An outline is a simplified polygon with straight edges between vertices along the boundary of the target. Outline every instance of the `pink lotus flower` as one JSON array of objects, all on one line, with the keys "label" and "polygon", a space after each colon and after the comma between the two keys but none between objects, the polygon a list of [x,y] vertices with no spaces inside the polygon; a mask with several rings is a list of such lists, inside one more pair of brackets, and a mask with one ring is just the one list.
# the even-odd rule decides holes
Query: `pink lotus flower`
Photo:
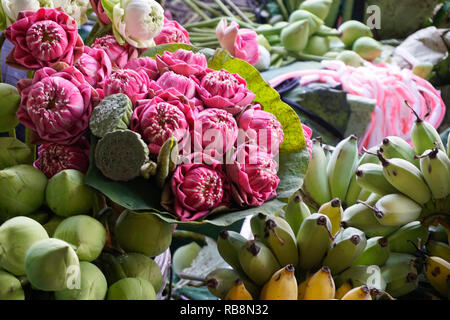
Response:
[{"label": "pink lotus flower", "polygon": [[110,59],[113,67],[119,68],[123,68],[130,60],[135,59],[140,55],[138,49],[128,44],[121,45],[117,42],[116,38],[112,35],[108,35],[103,37],[96,39],[91,47],[102,49],[106,52]]},{"label": "pink lotus flower", "polygon": [[119,93],[123,93],[127,95],[134,104],[137,100],[144,99],[147,95],[150,84],[150,80],[144,70],[135,71],[131,69],[117,69],[105,80],[102,93],[104,97],[114,94]]},{"label": "pink lotus flower", "polygon": [[312,153],[312,143],[311,139],[312,135],[312,129],[307,126],[303,124],[302,123],[303,133],[304,131],[304,136],[306,144],[306,147],[308,151],[310,157],[311,159]]},{"label": "pink lotus flower", "polygon": [[172,53],[167,51],[162,55],[156,55],[157,66],[161,74],[165,72],[172,71],[181,75],[188,76],[195,75],[205,70],[207,66],[207,59],[203,54],[190,51],[182,49],[179,49]]},{"label": "pink lotus flower", "polygon": [[257,33],[251,29],[239,29],[239,26],[236,22],[232,21],[228,27],[226,19],[222,19],[219,23],[216,29],[216,35],[222,48],[235,57],[243,60],[253,65],[254,65],[259,61],[260,53],[257,38]]},{"label": "pink lotus flower", "polygon": [[68,145],[75,143],[84,133],[88,126],[94,99],[98,99],[98,94],[85,80],[83,76],[76,68],[72,67],[67,68],[59,72],[51,68],[46,67],[37,71],[32,79],[23,79],[18,82],[17,86],[21,96],[21,103],[17,113],[18,118],[21,123],[35,132],[38,137],[32,141],[36,144],[49,143],[54,143]]},{"label": "pink lotus flower", "polygon": [[40,145],[38,151],[38,157],[33,165],[40,170],[49,178],[50,178],[57,173],[63,170],[72,169],[78,170],[86,174],[89,166],[89,141],[83,136],[76,144],[70,145],[61,145],[52,143]]},{"label": "pink lotus flower", "polygon": [[277,188],[280,180],[277,175],[277,165],[270,155],[258,149],[258,147],[253,145],[241,145],[237,150],[232,159],[232,163],[226,165],[227,176],[233,183],[231,187],[231,192],[235,201],[242,206],[248,205],[251,206],[258,206],[262,204],[266,201],[275,197]]},{"label": "pink lotus flower", "polygon": [[15,45],[15,46],[7,58],[7,63],[16,66],[23,67],[27,69],[39,69],[43,67],[49,67],[58,62],[64,62],[71,66],[79,57],[82,54],[84,45],[82,39],[78,34],[78,28],[75,20],[65,13],[56,9],[41,8],[37,11],[23,11],[19,13],[17,21],[15,22],[5,30],[5,37]]},{"label": "pink lotus flower", "polygon": [[124,67],[126,69],[131,69],[137,71],[143,70],[148,76],[150,80],[157,80],[159,76],[159,73],[156,62],[157,61],[152,58],[148,57],[139,57],[141,58],[134,59],[129,61]]},{"label": "pink lotus flower", "polygon": [[189,78],[179,74],[175,73],[171,71],[165,73],[155,82],[154,89],[158,90],[163,91],[167,89],[172,88],[176,90],[187,98],[190,99],[194,98],[196,91],[196,85],[195,81]]},{"label": "pink lotus flower", "polygon": [[158,154],[164,142],[172,136],[174,136],[180,144],[178,148],[182,149],[189,139],[186,139],[186,135],[188,135],[194,123],[194,115],[188,100],[177,91],[172,89],[168,89],[150,100],[143,102],[134,110],[131,122],[131,129],[139,133],[148,144],[150,153],[154,154]]},{"label": "pink lotus flower", "polygon": [[282,126],[273,114],[262,110],[259,106],[255,108],[250,108],[244,112],[239,116],[238,125],[245,133],[247,138],[250,142],[249,143],[258,145],[260,149],[273,156],[279,153],[279,148],[283,141],[284,135]]},{"label": "pink lotus flower", "polygon": [[222,109],[208,108],[198,114],[196,118],[194,129],[191,135],[194,140],[194,147],[195,152],[202,152],[214,157],[224,155],[233,146],[237,139],[239,130],[235,119],[230,113]]},{"label": "pink lotus flower", "polygon": [[243,108],[251,103],[254,99],[256,95],[247,88],[246,81],[237,74],[232,74],[225,70],[216,71],[209,69],[207,69],[201,80],[197,89],[200,97],[207,107],[223,109],[234,115],[240,112]]},{"label": "pink lotus flower", "polygon": [[92,48],[85,46],[84,51],[80,58],[74,65],[84,76],[87,82],[92,86],[96,88],[102,88],[104,83],[105,79],[110,76],[112,71],[112,67],[111,62],[108,56],[104,51],[100,49]]},{"label": "pink lotus flower", "polygon": [[101,0],[90,0],[90,1],[92,8],[96,14],[99,22],[100,24],[107,25],[111,23],[110,19],[109,18],[105,12],[102,5]]},{"label": "pink lotus flower", "polygon": [[177,21],[164,18],[164,25],[162,31],[154,39],[156,45],[166,44],[171,43],[178,43],[191,44],[187,30],[178,23]]},{"label": "pink lotus flower", "polygon": [[[220,206],[230,206],[229,191],[229,185],[221,164],[213,159],[209,159],[203,163],[198,163],[182,164],[178,166],[173,175],[171,183],[171,189],[174,196],[174,211],[181,221],[189,221],[196,220],[203,217],[216,208]],[[199,156],[205,157],[204,154]]]}]

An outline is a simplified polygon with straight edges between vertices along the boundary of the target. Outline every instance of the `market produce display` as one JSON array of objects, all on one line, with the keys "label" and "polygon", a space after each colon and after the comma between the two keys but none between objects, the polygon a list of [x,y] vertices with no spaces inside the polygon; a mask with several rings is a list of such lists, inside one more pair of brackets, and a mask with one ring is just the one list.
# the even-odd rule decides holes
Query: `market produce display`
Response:
[{"label": "market produce display", "polygon": [[450,133],[448,128],[447,101],[449,39],[442,16],[449,12],[448,1],[437,6],[428,0],[415,20],[399,30],[407,39],[385,39],[391,30],[376,31],[361,11],[368,6],[337,0],[302,0],[250,1],[210,0],[162,1],[150,0],[20,1],[0,0],[0,156],[0,300],[335,300],[449,299],[450,285]]}]

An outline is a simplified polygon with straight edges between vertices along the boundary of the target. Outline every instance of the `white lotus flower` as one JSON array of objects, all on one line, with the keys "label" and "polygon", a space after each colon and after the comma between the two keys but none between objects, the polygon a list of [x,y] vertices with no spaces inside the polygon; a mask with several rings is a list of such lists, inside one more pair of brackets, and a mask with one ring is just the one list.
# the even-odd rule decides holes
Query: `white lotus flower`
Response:
[{"label": "white lotus flower", "polygon": [[153,38],[157,36],[162,30],[164,23],[164,10],[159,3],[153,0],[121,0],[120,2],[114,5],[112,12],[112,20],[115,32],[119,34],[127,43],[137,48],[148,48],[155,45],[154,44]]},{"label": "white lotus flower", "polygon": [[1,6],[6,18],[6,23],[8,27],[10,25],[17,20],[17,17],[20,11],[27,10],[37,11],[40,7],[40,4],[38,0],[1,0]]},{"label": "white lotus flower", "polygon": [[52,0],[54,9],[61,7],[65,13],[69,15],[76,21],[78,26],[85,24],[88,20],[86,13],[90,5],[90,0]]}]

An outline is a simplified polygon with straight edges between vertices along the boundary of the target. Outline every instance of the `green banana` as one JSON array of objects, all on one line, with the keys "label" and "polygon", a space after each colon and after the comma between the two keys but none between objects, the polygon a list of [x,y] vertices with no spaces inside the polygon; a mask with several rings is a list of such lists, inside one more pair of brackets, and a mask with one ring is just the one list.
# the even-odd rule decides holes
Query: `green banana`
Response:
[{"label": "green banana", "polygon": [[427,250],[430,256],[436,256],[441,258],[447,261],[448,262],[450,262],[450,246],[447,244],[443,242],[433,241],[434,240],[429,240],[426,245]]},{"label": "green banana", "polygon": [[271,250],[262,242],[253,240],[248,240],[242,247],[239,252],[239,258],[240,264],[245,273],[256,285],[261,286],[265,284],[277,270],[279,270],[281,267]]},{"label": "green banana", "polygon": [[363,252],[355,261],[352,265],[363,265],[367,266],[374,265],[382,266],[388,258],[390,254],[390,250],[389,241],[386,237],[377,236],[368,239],[366,245]]},{"label": "green banana", "polygon": [[394,297],[399,297],[407,294],[417,289],[418,285],[418,275],[417,270],[412,262],[408,264],[403,263],[383,266],[381,270],[381,274],[387,283],[386,290],[388,293]]},{"label": "green banana", "polygon": [[359,200],[363,201],[367,201],[367,200],[373,193],[363,188],[359,194],[358,199]]},{"label": "green banana", "polygon": [[265,227],[265,236],[263,241],[271,250],[274,254],[278,261],[281,266],[285,266],[291,264],[296,267],[298,264],[298,259],[299,261],[296,239],[293,235],[292,230],[287,230],[281,226],[276,223],[273,219],[269,218],[266,222]]},{"label": "green banana", "polygon": [[352,176],[355,172],[358,160],[357,136],[351,135],[337,144],[332,154],[327,167],[327,173],[330,189],[332,199],[333,198],[345,199]]},{"label": "green banana", "polygon": [[365,151],[362,155],[358,164],[361,165],[367,163],[380,164],[379,158],[378,158],[377,154],[376,154],[379,149],[381,145],[377,145],[372,147],[367,150],[364,147],[363,150]]},{"label": "green banana", "polygon": [[415,153],[414,149],[410,145],[410,144],[400,137],[396,136],[389,136],[384,138],[381,146],[379,150],[384,158],[389,159],[396,158],[400,158],[412,163],[417,167],[419,167],[419,163],[417,159],[415,159]]},{"label": "green banana", "polygon": [[364,285],[368,286],[370,288],[375,288],[383,292],[386,288],[386,282],[381,273],[381,268],[376,265],[354,265],[344,271],[338,275],[334,277],[335,283],[338,288],[340,286],[347,281],[351,281],[352,287],[358,287]]},{"label": "green banana", "polygon": [[411,254],[403,253],[391,252],[388,258],[383,267],[386,266],[390,266],[399,264],[408,265],[412,262],[414,264],[417,258],[413,255]]},{"label": "green banana", "polygon": [[356,259],[361,255],[367,243],[365,234],[362,231],[352,227],[345,229],[337,235],[331,244],[323,261],[323,265],[329,267],[332,273],[333,274],[337,274],[353,264]]},{"label": "green banana", "polygon": [[266,215],[262,213],[256,213],[258,214],[254,214],[250,220],[250,225],[252,233],[254,237],[254,239],[258,240],[264,238],[264,231],[265,223],[267,219],[267,215]]},{"label": "green banana", "polygon": [[226,295],[229,291],[235,284],[236,280],[241,279],[249,292],[253,295],[253,294],[258,295],[259,289],[255,284],[250,281],[242,279],[240,275],[233,269],[225,268],[219,268],[210,272],[205,278],[205,284],[209,292],[215,296],[220,299],[225,299]]},{"label": "green banana", "polygon": [[355,177],[357,182],[361,188],[377,194],[382,195],[393,193],[397,191],[387,180],[384,175],[382,166],[377,164],[369,163],[365,163],[367,164],[360,165],[356,171]]},{"label": "green banana", "polygon": [[289,224],[294,234],[296,235],[301,224],[305,218],[311,215],[310,210],[303,200],[299,192],[297,191],[290,197],[287,204],[284,208],[284,218]]},{"label": "green banana", "polygon": [[388,237],[390,243],[390,247],[392,252],[408,253],[413,253],[417,251],[416,247],[413,245],[418,243],[419,238],[424,244],[428,238],[428,231],[426,226],[422,225],[420,221],[413,221],[401,227]]},{"label": "green banana", "polygon": [[378,155],[383,167],[383,172],[387,181],[399,191],[412,199],[422,205],[428,202],[431,198],[431,192],[425,181],[421,171],[411,163],[403,159],[395,158],[387,160],[382,156],[380,151],[378,151]]},{"label": "green banana", "polygon": [[359,202],[371,208],[374,212],[375,216],[380,224],[387,226],[394,226],[399,227],[405,224],[416,220],[420,215],[422,211],[422,207],[415,202],[409,198],[401,194],[390,194],[384,196],[377,201],[373,207],[362,202]]},{"label": "green banana", "polygon": [[325,255],[332,237],[331,234],[332,227],[330,219],[325,215],[317,213],[314,213],[303,221],[300,227],[296,238],[299,251],[299,266],[301,269],[308,270],[321,265],[322,260]]},{"label": "green banana", "polygon": [[430,188],[432,195],[434,199],[442,199],[447,197],[450,193],[450,162],[449,158],[445,152],[436,147],[436,148],[430,150],[426,150],[420,157],[420,169],[429,188]]},{"label": "green banana", "polygon": [[350,206],[356,204],[362,190],[361,186],[357,183],[357,178],[356,174],[353,174],[349,185],[345,200],[345,206]]},{"label": "green banana", "polygon": [[241,267],[239,260],[239,251],[242,246],[247,242],[247,239],[237,232],[233,231],[222,230],[219,234],[217,241],[217,248],[220,255],[230,266],[240,274],[244,273]]},{"label": "green banana", "polygon": [[303,184],[302,188],[305,193],[320,206],[322,204],[330,200],[331,200],[331,195],[328,180],[328,178],[326,174],[328,161],[323,147],[322,147],[319,139],[312,139],[312,153],[310,161],[305,175]]},{"label": "green banana", "polygon": [[[325,156],[327,160],[327,166],[331,158],[332,153],[334,149],[334,147],[332,146],[323,144],[322,146],[325,154]],[[331,195],[330,196],[331,198]]]}]

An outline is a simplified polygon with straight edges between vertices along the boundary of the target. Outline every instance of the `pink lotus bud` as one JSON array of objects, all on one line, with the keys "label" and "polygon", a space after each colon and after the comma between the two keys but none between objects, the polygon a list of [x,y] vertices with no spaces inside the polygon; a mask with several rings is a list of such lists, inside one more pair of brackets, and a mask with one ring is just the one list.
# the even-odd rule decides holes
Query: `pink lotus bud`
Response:
[{"label": "pink lotus bud", "polygon": [[105,79],[110,76],[112,71],[112,67],[111,62],[108,56],[104,51],[100,49],[92,48],[85,46],[84,51],[80,58],[74,65],[84,76],[87,82],[92,86],[96,88],[102,88],[104,83]]},{"label": "pink lotus bud", "polygon": [[107,35],[107,36],[96,39],[92,47],[102,49],[106,52],[110,59],[113,66],[117,68],[123,68],[130,60],[135,59],[140,55],[138,49],[128,44],[121,45],[117,42],[116,38],[112,35]]},{"label": "pink lotus bud", "polygon": [[186,138],[193,126],[194,120],[194,115],[187,99],[176,91],[170,89],[163,92],[159,95],[141,104],[134,110],[131,122],[131,129],[140,134],[149,146],[150,153],[158,154],[164,142],[172,136],[174,136],[180,144],[178,148],[182,149],[185,143],[190,140]]},{"label": "pink lotus bud", "polygon": [[38,157],[34,164],[35,167],[40,170],[49,178],[61,171],[68,169],[74,169],[86,173],[89,166],[89,141],[83,136],[76,144],[70,145],[61,145],[52,143],[40,145],[38,151]]},{"label": "pink lotus bud", "polygon": [[164,25],[162,31],[154,39],[156,45],[166,44],[171,43],[178,43],[191,44],[187,30],[178,23],[177,21],[164,18]]},{"label": "pink lotus bud", "polygon": [[181,49],[179,49],[172,53],[167,51],[162,55],[156,55],[156,59],[158,68],[161,74],[168,71],[172,71],[176,73],[181,74],[185,76],[189,76],[197,74],[205,70],[207,66],[207,59],[203,54]]},{"label": "pink lotus bud", "polygon": [[195,97],[196,91],[196,85],[195,81],[189,78],[179,74],[175,73],[171,71],[169,72],[165,72],[155,83],[163,90],[167,89],[172,88],[176,89],[180,94],[183,94],[186,98],[191,99]]},{"label": "pink lotus bud", "polygon": [[279,148],[283,141],[284,135],[282,126],[273,114],[256,108],[250,108],[241,114],[238,121],[239,128],[243,130],[251,144],[257,144],[261,150],[263,150],[274,157],[279,152]]},{"label": "pink lotus bud", "polygon": [[199,85],[197,88],[200,97],[207,107],[223,109],[235,115],[252,102],[256,95],[247,88],[246,81],[237,74],[232,74],[225,70],[216,71],[207,69],[201,80]]},{"label": "pink lotus bud", "polygon": [[[202,163],[198,163],[182,164],[178,166],[173,175],[171,185],[172,192],[174,196],[174,210],[176,215],[183,221],[189,221],[196,220],[205,216],[212,210],[220,206],[229,206],[229,185],[226,176],[223,171],[222,166],[219,162],[210,159]],[[206,156],[200,154],[201,158]]]},{"label": "pink lotus bud", "polygon": [[148,90],[150,84],[150,80],[144,70],[135,71],[130,69],[117,69],[105,80],[103,88],[103,97],[118,93],[123,93],[127,95],[134,104],[138,100],[143,99],[147,96]]},{"label": "pink lotus bud", "polygon": [[37,11],[21,11],[16,22],[15,22],[5,30],[5,37],[15,45],[15,46],[7,58],[7,62],[14,66],[24,67],[28,69],[39,69],[43,67],[49,67],[58,62],[64,62],[71,66],[79,58],[83,51],[84,44],[81,38],[78,34],[78,28],[75,20],[65,13],[56,9],[41,8]]},{"label": "pink lotus bud", "polygon": [[143,70],[148,76],[150,80],[157,80],[159,76],[159,73],[156,62],[157,61],[152,58],[148,57],[139,57],[141,58],[134,59],[129,61],[124,67],[126,69],[131,69],[136,71]]},{"label": "pink lotus bud", "polygon": [[98,100],[98,94],[85,80],[83,76],[76,68],[72,67],[67,68],[60,72],[53,69],[45,67],[37,71],[32,79],[23,79],[18,82],[17,86],[21,95],[21,104],[17,112],[17,115],[20,122],[35,132],[38,137],[33,142],[37,144],[48,143],[54,143],[68,145],[75,143],[85,132],[89,124],[89,118],[91,114],[94,101]]},{"label": "pink lotus bud", "polygon": [[249,145],[241,145],[232,158],[232,163],[226,165],[226,171],[228,177],[232,183],[232,194],[235,201],[242,206],[248,205],[251,206],[258,206],[262,204],[266,201],[275,197],[277,188],[280,180],[277,175],[277,164],[270,155],[259,150],[257,146]]},{"label": "pink lotus bud", "polygon": [[111,23],[110,19],[109,18],[105,12],[102,5],[101,0],[90,0],[90,1],[92,8],[96,14],[99,22],[104,25],[107,25]]}]

